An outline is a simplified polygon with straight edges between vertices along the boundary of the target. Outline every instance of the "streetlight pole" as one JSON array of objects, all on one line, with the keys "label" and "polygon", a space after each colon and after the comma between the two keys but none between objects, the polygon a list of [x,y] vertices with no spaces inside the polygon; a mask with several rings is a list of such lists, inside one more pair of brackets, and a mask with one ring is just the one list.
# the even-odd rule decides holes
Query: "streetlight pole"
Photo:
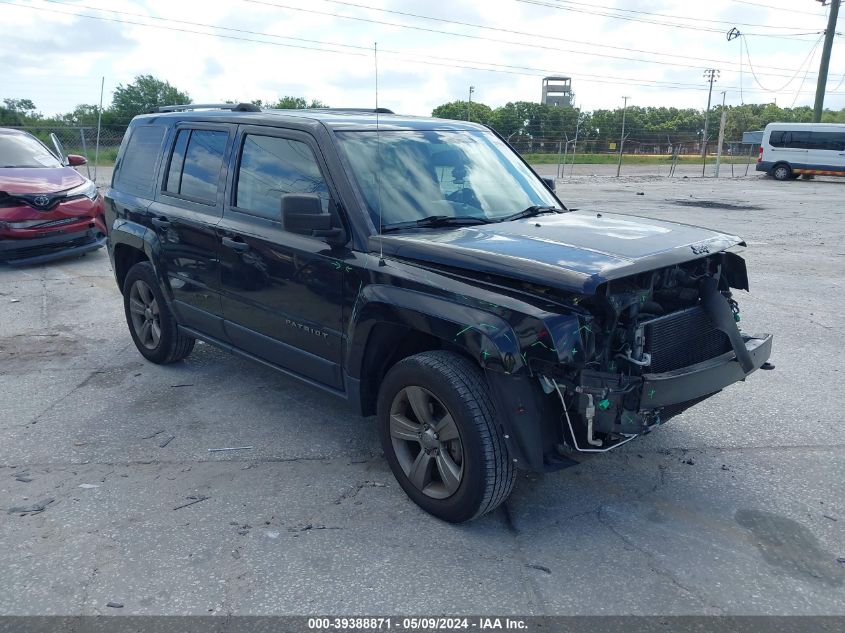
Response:
[{"label": "streetlight pole", "polygon": [[467,121],[471,121],[471,108],[472,96],[475,90],[475,87],[471,85],[469,88],[469,93],[467,109]]},{"label": "streetlight pole", "polygon": [[[830,9],[820,65],[814,107],[813,122],[820,122],[822,117],[825,93],[829,68],[829,64],[839,11],[840,0],[834,0],[830,3]],[[820,0],[824,6],[828,3],[824,0]]]},{"label": "streetlight pole", "polygon": [[619,155],[618,159],[617,172],[616,176],[619,177],[620,175],[622,160],[625,137],[626,112],[627,108],[627,104],[628,96],[623,96],[623,110],[622,129],[620,141]]}]

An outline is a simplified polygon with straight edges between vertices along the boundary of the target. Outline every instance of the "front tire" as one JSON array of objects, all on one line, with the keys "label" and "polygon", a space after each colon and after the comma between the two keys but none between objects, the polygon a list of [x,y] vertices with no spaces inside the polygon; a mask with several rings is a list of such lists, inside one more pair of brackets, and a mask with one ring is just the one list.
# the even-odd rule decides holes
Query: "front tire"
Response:
[{"label": "front tire", "polygon": [[774,179],[780,181],[785,181],[793,179],[793,172],[791,168],[787,163],[781,163],[774,166],[771,173]]},{"label": "front tire", "polygon": [[516,468],[506,449],[502,433],[495,420],[494,409],[483,373],[477,365],[454,352],[432,351],[408,357],[391,368],[381,385],[377,410],[379,436],[388,462],[394,475],[407,495],[425,511],[448,522],[458,523],[470,520],[493,510],[507,499],[515,484]]},{"label": "front tire", "polygon": [[139,352],[148,360],[157,364],[170,364],[183,359],[191,353],[196,340],[180,332],[175,319],[161,291],[152,265],[148,262],[139,262],[130,269],[124,281],[123,290],[125,313],[131,336]]}]

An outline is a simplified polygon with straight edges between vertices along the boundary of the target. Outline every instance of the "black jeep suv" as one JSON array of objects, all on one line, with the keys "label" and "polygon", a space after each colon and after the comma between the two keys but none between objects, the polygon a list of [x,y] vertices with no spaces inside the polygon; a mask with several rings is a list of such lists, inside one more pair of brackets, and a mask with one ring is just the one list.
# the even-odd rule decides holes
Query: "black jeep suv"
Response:
[{"label": "black jeep suv", "polygon": [[608,451],[643,434],[764,365],[771,354],[772,336],[741,333],[738,306],[730,289],[749,290],[744,260],[730,249],[743,244],[741,238],[687,225],[621,215],[567,210],[552,190],[497,133],[477,124],[358,110],[261,111],[247,104],[214,109],[185,106],[134,118],[122,145],[106,200],[109,250],[132,338],[141,354],[154,363],[171,363],[187,357],[198,339],[258,361],[344,399],[363,415],[376,414],[381,442],[392,471],[410,498],[430,513],[452,522],[469,520],[497,507],[511,493],[517,469],[544,471],[574,465],[583,454]]}]

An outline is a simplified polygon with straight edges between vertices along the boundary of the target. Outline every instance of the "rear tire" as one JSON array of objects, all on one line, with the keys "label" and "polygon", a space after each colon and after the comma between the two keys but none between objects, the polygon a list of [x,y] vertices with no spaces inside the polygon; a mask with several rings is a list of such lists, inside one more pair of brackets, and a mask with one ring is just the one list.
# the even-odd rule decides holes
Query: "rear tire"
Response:
[{"label": "rear tire", "polygon": [[391,368],[380,387],[377,410],[379,436],[388,462],[394,475],[407,495],[425,511],[448,522],[459,523],[473,519],[494,509],[507,499],[515,484],[516,468],[507,451],[502,433],[496,422],[494,409],[483,373],[477,365],[455,353],[444,351],[431,351],[408,357]]},{"label": "rear tire", "polygon": [[784,163],[779,163],[772,168],[771,174],[774,179],[780,181],[785,181],[793,179],[793,173],[792,169],[788,164]]},{"label": "rear tire", "polygon": [[125,313],[131,336],[139,352],[148,360],[157,364],[170,364],[183,359],[191,353],[196,340],[180,332],[175,319],[162,293],[152,265],[147,261],[136,263],[129,271],[124,281],[123,290]]}]

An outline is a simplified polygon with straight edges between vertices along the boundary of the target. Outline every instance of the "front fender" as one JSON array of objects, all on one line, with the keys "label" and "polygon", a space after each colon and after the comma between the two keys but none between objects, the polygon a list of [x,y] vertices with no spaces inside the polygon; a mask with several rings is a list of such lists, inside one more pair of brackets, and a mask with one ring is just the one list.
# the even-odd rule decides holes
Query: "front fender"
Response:
[{"label": "front fender", "polygon": [[373,327],[380,323],[389,323],[402,326],[434,336],[464,350],[484,367],[490,370],[508,374],[520,371],[525,367],[516,335],[509,323],[499,316],[484,310],[421,292],[394,286],[374,284],[362,288],[357,297],[347,332],[347,372],[354,378],[361,378],[365,350]]}]

